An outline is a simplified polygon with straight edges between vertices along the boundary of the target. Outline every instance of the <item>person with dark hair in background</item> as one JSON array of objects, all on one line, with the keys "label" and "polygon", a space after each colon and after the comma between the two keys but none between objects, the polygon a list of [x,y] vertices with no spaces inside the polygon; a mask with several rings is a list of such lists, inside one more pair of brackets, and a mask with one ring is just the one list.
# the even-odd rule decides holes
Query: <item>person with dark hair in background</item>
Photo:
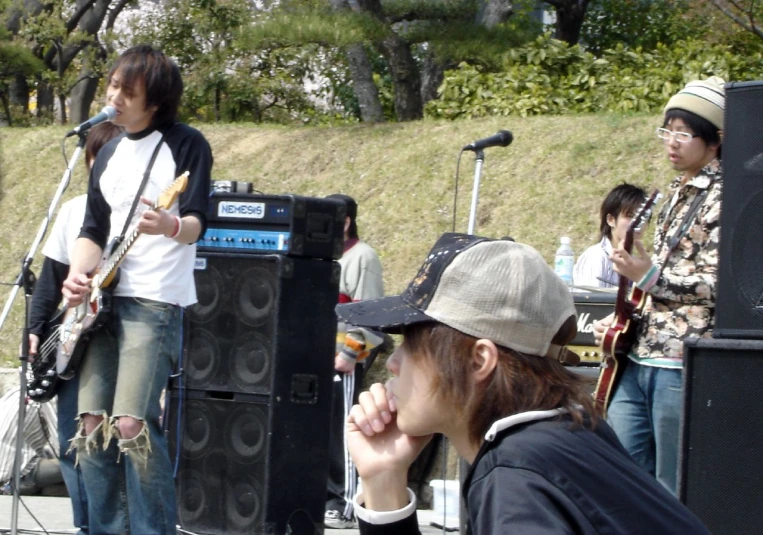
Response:
[{"label": "person with dark hair in background", "polygon": [[[330,436],[330,459],[327,501],[324,522],[326,527],[339,529],[355,527],[352,499],[356,492],[357,475],[345,443],[344,424],[351,407],[363,382],[363,361],[383,343],[383,337],[373,331],[339,322],[337,330],[337,345],[334,365],[336,370],[332,410],[332,424]],[[359,239],[357,225],[357,203],[351,196],[340,194],[334,194],[326,197],[343,201],[346,207],[343,256],[339,260],[341,275],[339,289],[339,303],[349,303],[382,297],[384,293],[381,261],[373,248]]]},{"label": "person with dark hair in background", "polygon": [[605,198],[600,207],[600,242],[591,246],[580,255],[574,267],[573,278],[575,286],[584,286],[608,288],[617,287],[619,282],[619,277],[614,271],[611,256],[613,249],[617,248],[624,239],[633,217],[641,204],[645,201],[646,193],[642,188],[624,182],[612,189]]},{"label": "person with dark hair in background", "polygon": [[[638,326],[636,340],[628,355],[627,365],[614,392],[607,413],[610,423],[625,447],[637,462],[653,475],[667,488],[675,493],[677,484],[679,431],[682,409],[683,340],[689,336],[710,337],[714,320],[720,228],[722,178],[721,157],[725,96],[723,79],[713,77],[691,82],[669,100],[665,108],[663,125],[657,131],[673,169],[681,173],[671,184],[655,226],[654,252],[650,259],[640,239],[634,240],[634,255],[619,247],[612,254],[614,269],[647,294],[647,300]],[[600,341],[613,319],[613,315],[594,323],[595,338]]]},{"label": "person with dark hair in background", "polygon": [[[97,266],[108,241],[129,227],[141,233],[123,260],[106,324],[92,334],[81,363],[78,407],[79,425],[72,444],[82,471],[89,502],[88,512],[91,532],[101,534],[138,533],[142,535],[176,534],[176,499],[166,439],[160,425],[160,396],[179,353],[181,341],[181,308],[197,302],[193,272],[196,250],[195,241],[204,233],[211,177],[212,156],[209,144],[200,132],[176,120],[184,85],[177,65],[162,53],[145,44],[128,49],[116,59],[107,76],[106,102],[118,111],[113,123],[123,127],[126,135],[106,145],[97,155],[90,177],[85,219],[73,251],[69,273],[63,285],[63,295],[70,307],[80,305],[91,291],[91,274]],[[166,209],[131,209],[137,199],[149,206],[185,172],[189,173],[188,183],[176,202]],[[145,187],[139,192],[145,175]]]},{"label": "person with dark hair in background", "polygon": [[[64,203],[61,207],[42,252],[44,256],[42,267],[34,289],[30,313],[29,354],[33,358],[37,355],[41,338],[45,332],[47,322],[51,319],[62,300],[62,285],[68,273],[73,247],[84,220],[87,195],[80,195]],[[80,377],[76,376],[70,380],[59,382],[57,397],[57,421],[60,469],[72,503],[74,525],[79,528],[79,533],[88,533],[87,496],[79,467],[75,466],[75,455],[69,451],[69,445],[76,432],[77,404],[77,395]],[[120,127],[109,122],[105,122],[95,126],[87,132],[85,151],[85,163],[88,170],[92,168],[96,155],[105,144],[123,132]]]},{"label": "person with dark hair in background", "polygon": [[377,383],[361,394],[346,423],[348,445],[362,482],[362,492],[355,499],[361,534],[418,534],[415,495],[406,488],[408,468],[435,432],[444,434],[471,467],[462,487],[473,535],[512,533],[525,535],[553,533],[596,534],[600,533],[668,535],[677,533],[708,534],[698,519],[664,488],[632,460],[604,420],[600,419],[584,378],[566,369],[564,363],[577,364],[577,356],[563,346],[576,336],[576,314],[570,291],[537,251],[524,244],[460,234],[445,234],[438,240],[403,295],[337,306],[338,317],[348,323],[404,336],[403,343],[386,362],[394,377],[385,384]]}]

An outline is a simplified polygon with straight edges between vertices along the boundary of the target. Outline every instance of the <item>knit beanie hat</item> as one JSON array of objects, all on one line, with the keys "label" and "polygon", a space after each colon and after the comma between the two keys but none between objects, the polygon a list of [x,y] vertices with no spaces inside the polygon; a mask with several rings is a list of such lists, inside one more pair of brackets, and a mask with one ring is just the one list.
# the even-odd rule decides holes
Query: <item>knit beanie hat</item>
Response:
[{"label": "knit beanie hat", "polygon": [[704,80],[697,80],[689,82],[684,88],[670,99],[664,109],[664,113],[671,109],[682,109],[693,113],[705,119],[722,131],[723,127],[725,100],[724,80],[718,77],[714,76]]}]

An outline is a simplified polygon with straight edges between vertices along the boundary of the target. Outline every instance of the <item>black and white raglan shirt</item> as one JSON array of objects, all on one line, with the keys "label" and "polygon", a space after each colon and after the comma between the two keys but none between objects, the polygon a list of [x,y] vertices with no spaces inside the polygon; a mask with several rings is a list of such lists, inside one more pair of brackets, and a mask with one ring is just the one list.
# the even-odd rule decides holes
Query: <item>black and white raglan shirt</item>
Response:
[{"label": "black and white raglan shirt", "polygon": [[[150,128],[138,133],[126,134],[107,143],[98,154],[90,176],[86,215],[79,237],[86,237],[103,248],[113,238],[120,234],[154,149],[161,140],[161,145],[142,196],[154,201],[185,171],[189,172],[188,184],[175,203],[167,209],[169,213],[176,216],[194,215],[201,223],[201,236],[205,230],[213,159],[208,142],[198,130],[180,122],[156,128]],[[139,237],[129,251],[120,267],[120,278],[113,295],[144,298],[184,306],[193,304],[197,301],[193,273],[196,250],[196,244],[183,244],[162,235],[144,235]],[[136,209],[127,234],[135,227],[143,211],[151,208],[141,202]]]}]

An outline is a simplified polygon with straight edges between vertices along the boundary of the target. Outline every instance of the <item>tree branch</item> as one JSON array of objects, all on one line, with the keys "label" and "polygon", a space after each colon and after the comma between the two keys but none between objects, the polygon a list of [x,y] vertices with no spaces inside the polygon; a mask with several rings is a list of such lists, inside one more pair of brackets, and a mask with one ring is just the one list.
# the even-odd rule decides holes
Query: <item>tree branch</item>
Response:
[{"label": "tree branch", "polygon": [[[740,17],[735,13],[724,5],[721,0],[709,0],[711,4],[715,6],[720,11],[730,19],[744,29],[763,39],[763,31],[755,25],[752,15],[752,9],[747,13],[749,17],[749,23]],[[731,4],[738,9],[742,10],[732,0]]]},{"label": "tree branch", "polygon": [[109,10],[109,13],[106,26],[106,30],[112,30],[115,23],[116,19],[121,12],[132,0],[120,0],[113,8]]}]

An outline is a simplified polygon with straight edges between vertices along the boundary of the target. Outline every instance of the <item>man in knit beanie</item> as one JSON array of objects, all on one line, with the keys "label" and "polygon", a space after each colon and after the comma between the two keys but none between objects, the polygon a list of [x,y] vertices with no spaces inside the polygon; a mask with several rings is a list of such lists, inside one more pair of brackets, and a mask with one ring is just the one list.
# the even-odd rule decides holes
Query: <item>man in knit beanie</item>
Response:
[{"label": "man in knit beanie", "polygon": [[[615,270],[647,295],[643,315],[636,329],[636,341],[622,360],[626,364],[606,410],[610,424],[631,456],[675,494],[678,465],[679,424],[682,412],[682,387],[683,341],[688,336],[711,337],[716,296],[722,183],[721,158],[725,96],[723,79],[713,77],[690,82],[669,100],[664,109],[663,125],[656,130],[672,168],[681,173],[668,187],[664,204],[655,225],[654,252],[650,258],[639,238],[635,240],[632,254],[622,248],[615,249],[612,254]],[[597,339],[601,340],[612,320],[612,316],[594,324]]]},{"label": "man in knit beanie", "polygon": [[[327,502],[324,523],[327,528],[356,528],[352,502],[357,489],[356,470],[347,450],[344,432],[345,421],[362,385],[363,361],[384,342],[383,335],[369,329],[352,326],[340,321],[337,327],[337,342],[335,362],[334,396],[330,445],[330,459]],[[384,293],[381,262],[373,248],[359,239],[356,220],[358,205],[352,197],[342,194],[334,194],[327,197],[343,201],[346,207],[343,255],[340,259],[341,273],[339,288],[339,303],[348,303],[380,298]]]}]

